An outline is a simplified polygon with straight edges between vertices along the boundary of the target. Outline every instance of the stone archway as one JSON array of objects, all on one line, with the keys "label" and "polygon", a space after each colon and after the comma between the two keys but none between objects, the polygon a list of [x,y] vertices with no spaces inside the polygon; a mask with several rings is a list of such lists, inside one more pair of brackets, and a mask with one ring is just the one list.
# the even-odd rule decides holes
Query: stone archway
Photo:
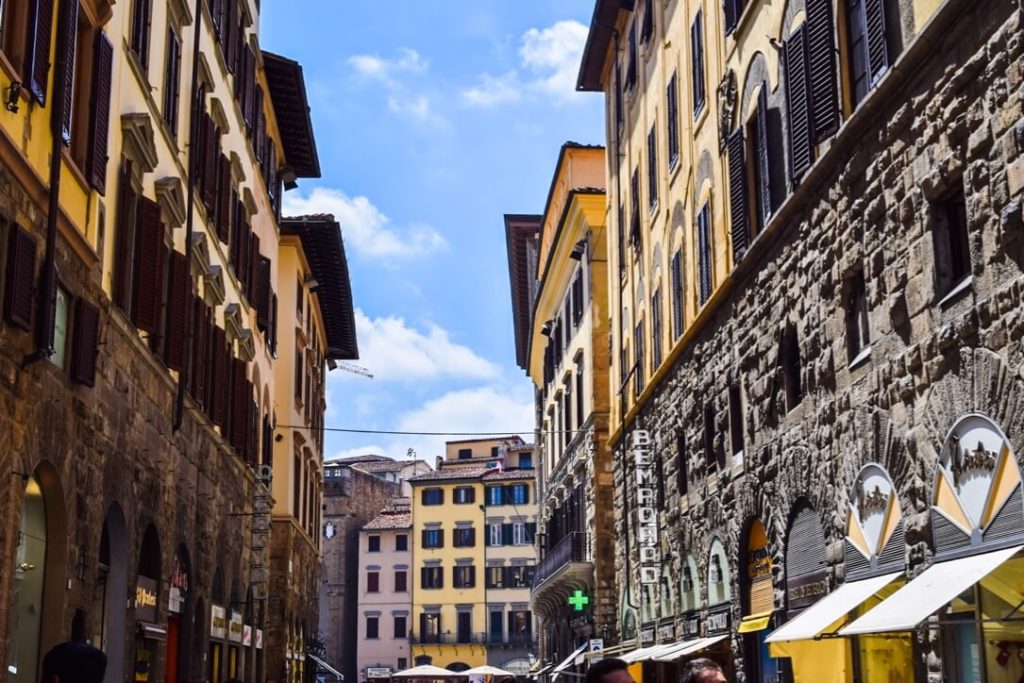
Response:
[{"label": "stone archway", "polygon": [[101,583],[100,590],[103,596],[102,641],[100,645],[107,656],[107,667],[103,683],[118,683],[125,678],[125,666],[127,630],[127,616],[125,605],[128,598],[128,535],[124,515],[120,505],[115,502],[109,506],[105,519],[101,539],[99,560]]}]

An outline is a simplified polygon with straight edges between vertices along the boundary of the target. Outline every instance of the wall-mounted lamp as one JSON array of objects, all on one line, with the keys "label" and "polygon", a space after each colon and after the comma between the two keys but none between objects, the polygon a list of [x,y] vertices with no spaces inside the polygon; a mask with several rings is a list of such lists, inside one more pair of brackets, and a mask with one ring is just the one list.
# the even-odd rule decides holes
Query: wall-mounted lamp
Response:
[{"label": "wall-mounted lamp", "polygon": [[21,81],[12,81],[6,90],[5,95],[5,107],[9,112],[16,113],[19,111],[19,104],[22,85]]},{"label": "wall-mounted lamp", "polygon": [[541,329],[541,334],[547,337],[550,337],[552,331],[553,325],[553,320],[547,320],[543,325]]},{"label": "wall-mounted lamp", "polygon": [[285,192],[286,191],[297,189],[298,186],[297,181],[297,177],[293,168],[288,166],[281,169],[281,178]]},{"label": "wall-mounted lamp", "polygon": [[312,292],[316,292],[319,288],[319,283],[317,279],[310,274],[306,276],[304,281],[308,288]]},{"label": "wall-mounted lamp", "polygon": [[587,246],[587,241],[585,238],[578,241],[574,246],[569,256],[572,260],[581,261]]}]

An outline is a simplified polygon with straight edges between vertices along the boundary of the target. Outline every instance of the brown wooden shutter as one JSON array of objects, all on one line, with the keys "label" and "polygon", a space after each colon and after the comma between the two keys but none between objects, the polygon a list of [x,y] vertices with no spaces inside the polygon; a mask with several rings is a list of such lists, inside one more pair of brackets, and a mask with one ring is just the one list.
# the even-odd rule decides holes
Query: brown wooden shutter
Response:
[{"label": "brown wooden shutter", "polygon": [[115,303],[128,313],[131,288],[132,264],[134,256],[134,242],[136,234],[137,199],[132,182],[131,162],[125,161],[119,175],[117,227],[116,242],[116,259],[114,265],[113,295]]},{"label": "brown wooden shutter", "polygon": [[185,369],[187,337],[186,332],[187,316],[191,314],[190,305],[192,297],[192,286],[188,261],[185,255],[172,249],[170,261],[170,278],[168,298],[168,319],[164,358],[168,368],[181,372]]},{"label": "brown wooden shutter", "polygon": [[742,130],[738,129],[727,138],[731,232],[734,263],[739,263],[749,244],[748,239],[748,194],[746,180],[746,170],[744,154],[744,142]]},{"label": "brown wooden shutter", "polygon": [[789,168],[791,181],[796,185],[813,162],[813,148],[811,143],[809,103],[809,76],[807,56],[806,22],[792,33],[784,44],[784,55],[787,119],[787,132],[789,151]]},{"label": "brown wooden shutter", "polygon": [[108,154],[109,122],[113,52],[112,44],[103,31],[97,30],[96,35],[93,81],[93,88],[91,104],[90,138],[86,166],[86,172],[90,185],[101,195],[105,195]]},{"label": "brown wooden shutter", "polygon": [[9,224],[9,235],[4,299],[4,310],[6,321],[25,331],[31,331],[34,294],[35,266],[37,241],[34,236],[15,224]]},{"label": "brown wooden shutter", "polygon": [[63,0],[62,7],[63,20],[65,25],[64,37],[65,41],[61,47],[65,52],[67,59],[64,82],[62,86],[64,90],[64,97],[62,117],[62,134],[64,146],[70,145],[74,107],[74,86],[76,74],[75,63],[76,63],[79,4],[78,0]]},{"label": "brown wooden shutter", "polygon": [[210,388],[211,419],[217,426],[225,426],[225,412],[228,385],[228,372],[230,352],[227,348],[225,330],[215,325],[213,331],[213,342],[211,346],[212,374]]},{"label": "brown wooden shutter", "polygon": [[190,314],[192,318],[192,348],[189,392],[197,404],[203,405],[205,401],[205,378],[207,358],[209,319],[209,309],[201,297],[192,297],[192,304]]},{"label": "brown wooden shutter", "polygon": [[255,465],[257,442],[258,411],[253,396],[254,387],[252,383],[247,381],[245,384],[245,394],[248,398],[247,402],[246,419],[246,438],[244,459],[250,465]]},{"label": "brown wooden shutter", "polygon": [[222,41],[222,34],[224,29],[223,12],[223,0],[209,0],[209,9],[214,30],[218,42]]},{"label": "brown wooden shutter", "polygon": [[865,24],[865,37],[866,43],[870,84],[873,86],[887,70],[888,64],[886,37],[885,4],[883,0],[864,0]]},{"label": "brown wooden shutter", "polygon": [[808,58],[810,81],[813,142],[818,143],[835,133],[839,126],[839,108],[836,69],[835,44],[831,0],[807,0],[807,30]]},{"label": "brown wooden shutter", "polygon": [[38,103],[45,106],[46,101],[53,22],[53,0],[32,0],[31,4],[28,37],[29,44],[26,51],[25,76],[31,93]]},{"label": "brown wooden shutter", "polygon": [[261,254],[260,247],[260,239],[258,235],[250,234],[250,247],[246,273],[245,286],[245,291],[250,304],[255,306],[254,297],[256,288],[257,270],[258,265]]},{"label": "brown wooden shutter", "polygon": [[225,25],[223,29],[223,51],[228,72],[235,75],[235,50],[237,43],[237,33],[238,17],[237,0],[226,0],[225,21]]},{"label": "brown wooden shutter", "polygon": [[134,263],[132,319],[138,329],[154,334],[158,333],[160,306],[162,302],[163,274],[162,253],[165,248],[163,238],[164,230],[160,214],[160,206],[154,201],[142,196],[141,201],[141,216],[137,223],[136,251]]},{"label": "brown wooden shutter", "polygon": [[251,396],[246,391],[247,380],[246,375],[246,362],[239,359],[232,359],[232,391],[231,406],[232,410],[231,419],[231,442],[240,456],[244,456],[246,440],[248,405]]},{"label": "brown wooden shutter", "polygon": [[275,293],[271,293],[270,300],[269,331],[270,346],[271,354],[276,357],[277,351],[277,334],[278,312],[278,299]]},{"label": "brown wooden shutter", "polygon": [[220,180],[219,187],[219,195],[217,199],[217,232],[219,240],[225,244],[229,244],[232,205],[231,170],[230,158],[222,154],[219,158],[219,176]]},{"label": "brown wooden shutter", "polygon": [[263,101],[264,95],[261,87],[256,84],[254,94],[254,104],[253,102],[255,124],[254,131],[252,136],[255,154],[261,170],[265,168],[266,125],[263,107]]},{"label": "brown wooden shutter", "polygon": [[208,115],[204,115],[204,125],[207,131],[202,159],[203,165],[203,201],[209,217],[213,217],[216,205],[217,183],[217,162],[220,144],[220,134],[213,119]]},{"label": "brown wooden shutter", "polygon": [[254,71],[255,67],[253,51],[249,45],[244,45],[242,55],[242,91],[240,95],[240,102],[242,107],[243,119],[246,125],[247,129],[251,131],[253,123],[253,109],[252,105],[254,94]]},{"label": "brown wooden shutter", "polygon": [[767,81],[763,81],[758,100],[758,106],[756,115],[757,155],[757,166],[759,213],[762,227],[767,224],[773,211],[771,191],[771,169],[769,143],[767,90],[768,86]]},{"label": "brown wooden shutter", "polygon": [[77,299],[73,332],[73,347],[70,370],[70,377],[72,382],[90,387],[94,387],[99,331],[99,309],[83,299]]},{"label": "brown wooden shutter", "polygon": [[269,326],[270,312],[271,260],[261,254],[256,254],[253,282],[253,290],[252,303],[257,313],[257,323],[263,330],[267,330]]},{"label": "brown wooden shutter", "polygon": [[725,34],[727,35],[733,31],[737,25],[741,9],[737,0],[723,0],[723,7],[725,20],[724,25]]}]

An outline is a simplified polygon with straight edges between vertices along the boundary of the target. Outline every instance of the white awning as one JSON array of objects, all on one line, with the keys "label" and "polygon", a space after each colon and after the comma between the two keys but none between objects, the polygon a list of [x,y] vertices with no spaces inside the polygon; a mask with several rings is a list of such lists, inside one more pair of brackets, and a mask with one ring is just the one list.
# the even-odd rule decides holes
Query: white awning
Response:
[{"label": "white awning", "polygon": [[557,674],[563,671],[574,663],[575,659],[579,655],[587,648],[589,643],[586,642],[577,649],[551,671],[552,674]]},{"label": "white awning", "polygon": [[1022,549],[1024,544],[1000,550],[937,563],[848,626],[840,631],[840,636],[912,630],[929,616],[948,603],[1001,565]]},{"label": "white awning", "polygon": [[628,664],[647,660],[651,659],[652,655],[666,647],[664,644],[640,648],[621,655],[617,658]]},{"label": "white awning", "polygon": [[827,628],[897,578],[903,572],[896,572],[858,581],[852,581],[845,583],[810,606],[793,619],[776,630],[766,638],[766,643],[806,640],[816,638]]},{"label": "white awning", "polygon": [[729,636],[725,635],[711,636],[713,637],[700,638],[682,642],[653,658],[653,661],[666,662],[672,662],[682,657],[690,655],[705,649],[723,640]]},{"label": "white awning", "polygon": [[552,668],[552,665],[547,665],[534,672],[528,674],[528,677],[533,678],[538,678]]},{"label": "white awning", "polygon": [[334,676],[340,681],[344,680],[344,675],[334,668],[325,661],[319,657],[310,653],[307,653],[310,658],[319,666]]}]

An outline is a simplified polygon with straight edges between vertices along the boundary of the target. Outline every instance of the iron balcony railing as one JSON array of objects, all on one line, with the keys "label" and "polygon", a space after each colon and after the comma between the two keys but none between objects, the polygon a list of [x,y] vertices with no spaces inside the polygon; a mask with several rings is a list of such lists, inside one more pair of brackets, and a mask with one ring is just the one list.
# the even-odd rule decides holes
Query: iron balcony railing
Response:
[{"label": "iron balcony railing", "polygon": [[583,532],[570,532],[545,554],[544,558],[537,565],[531,589],[535,590],[548,579],[569,563],[589,562],[590,558],[587,540],[587,534]]},{"label": "iron balcony railing", "polygon": [[411,634],[410,641],[414,644],[487,644],[490,636],[486,633],[447,633],[439,634]]}]

